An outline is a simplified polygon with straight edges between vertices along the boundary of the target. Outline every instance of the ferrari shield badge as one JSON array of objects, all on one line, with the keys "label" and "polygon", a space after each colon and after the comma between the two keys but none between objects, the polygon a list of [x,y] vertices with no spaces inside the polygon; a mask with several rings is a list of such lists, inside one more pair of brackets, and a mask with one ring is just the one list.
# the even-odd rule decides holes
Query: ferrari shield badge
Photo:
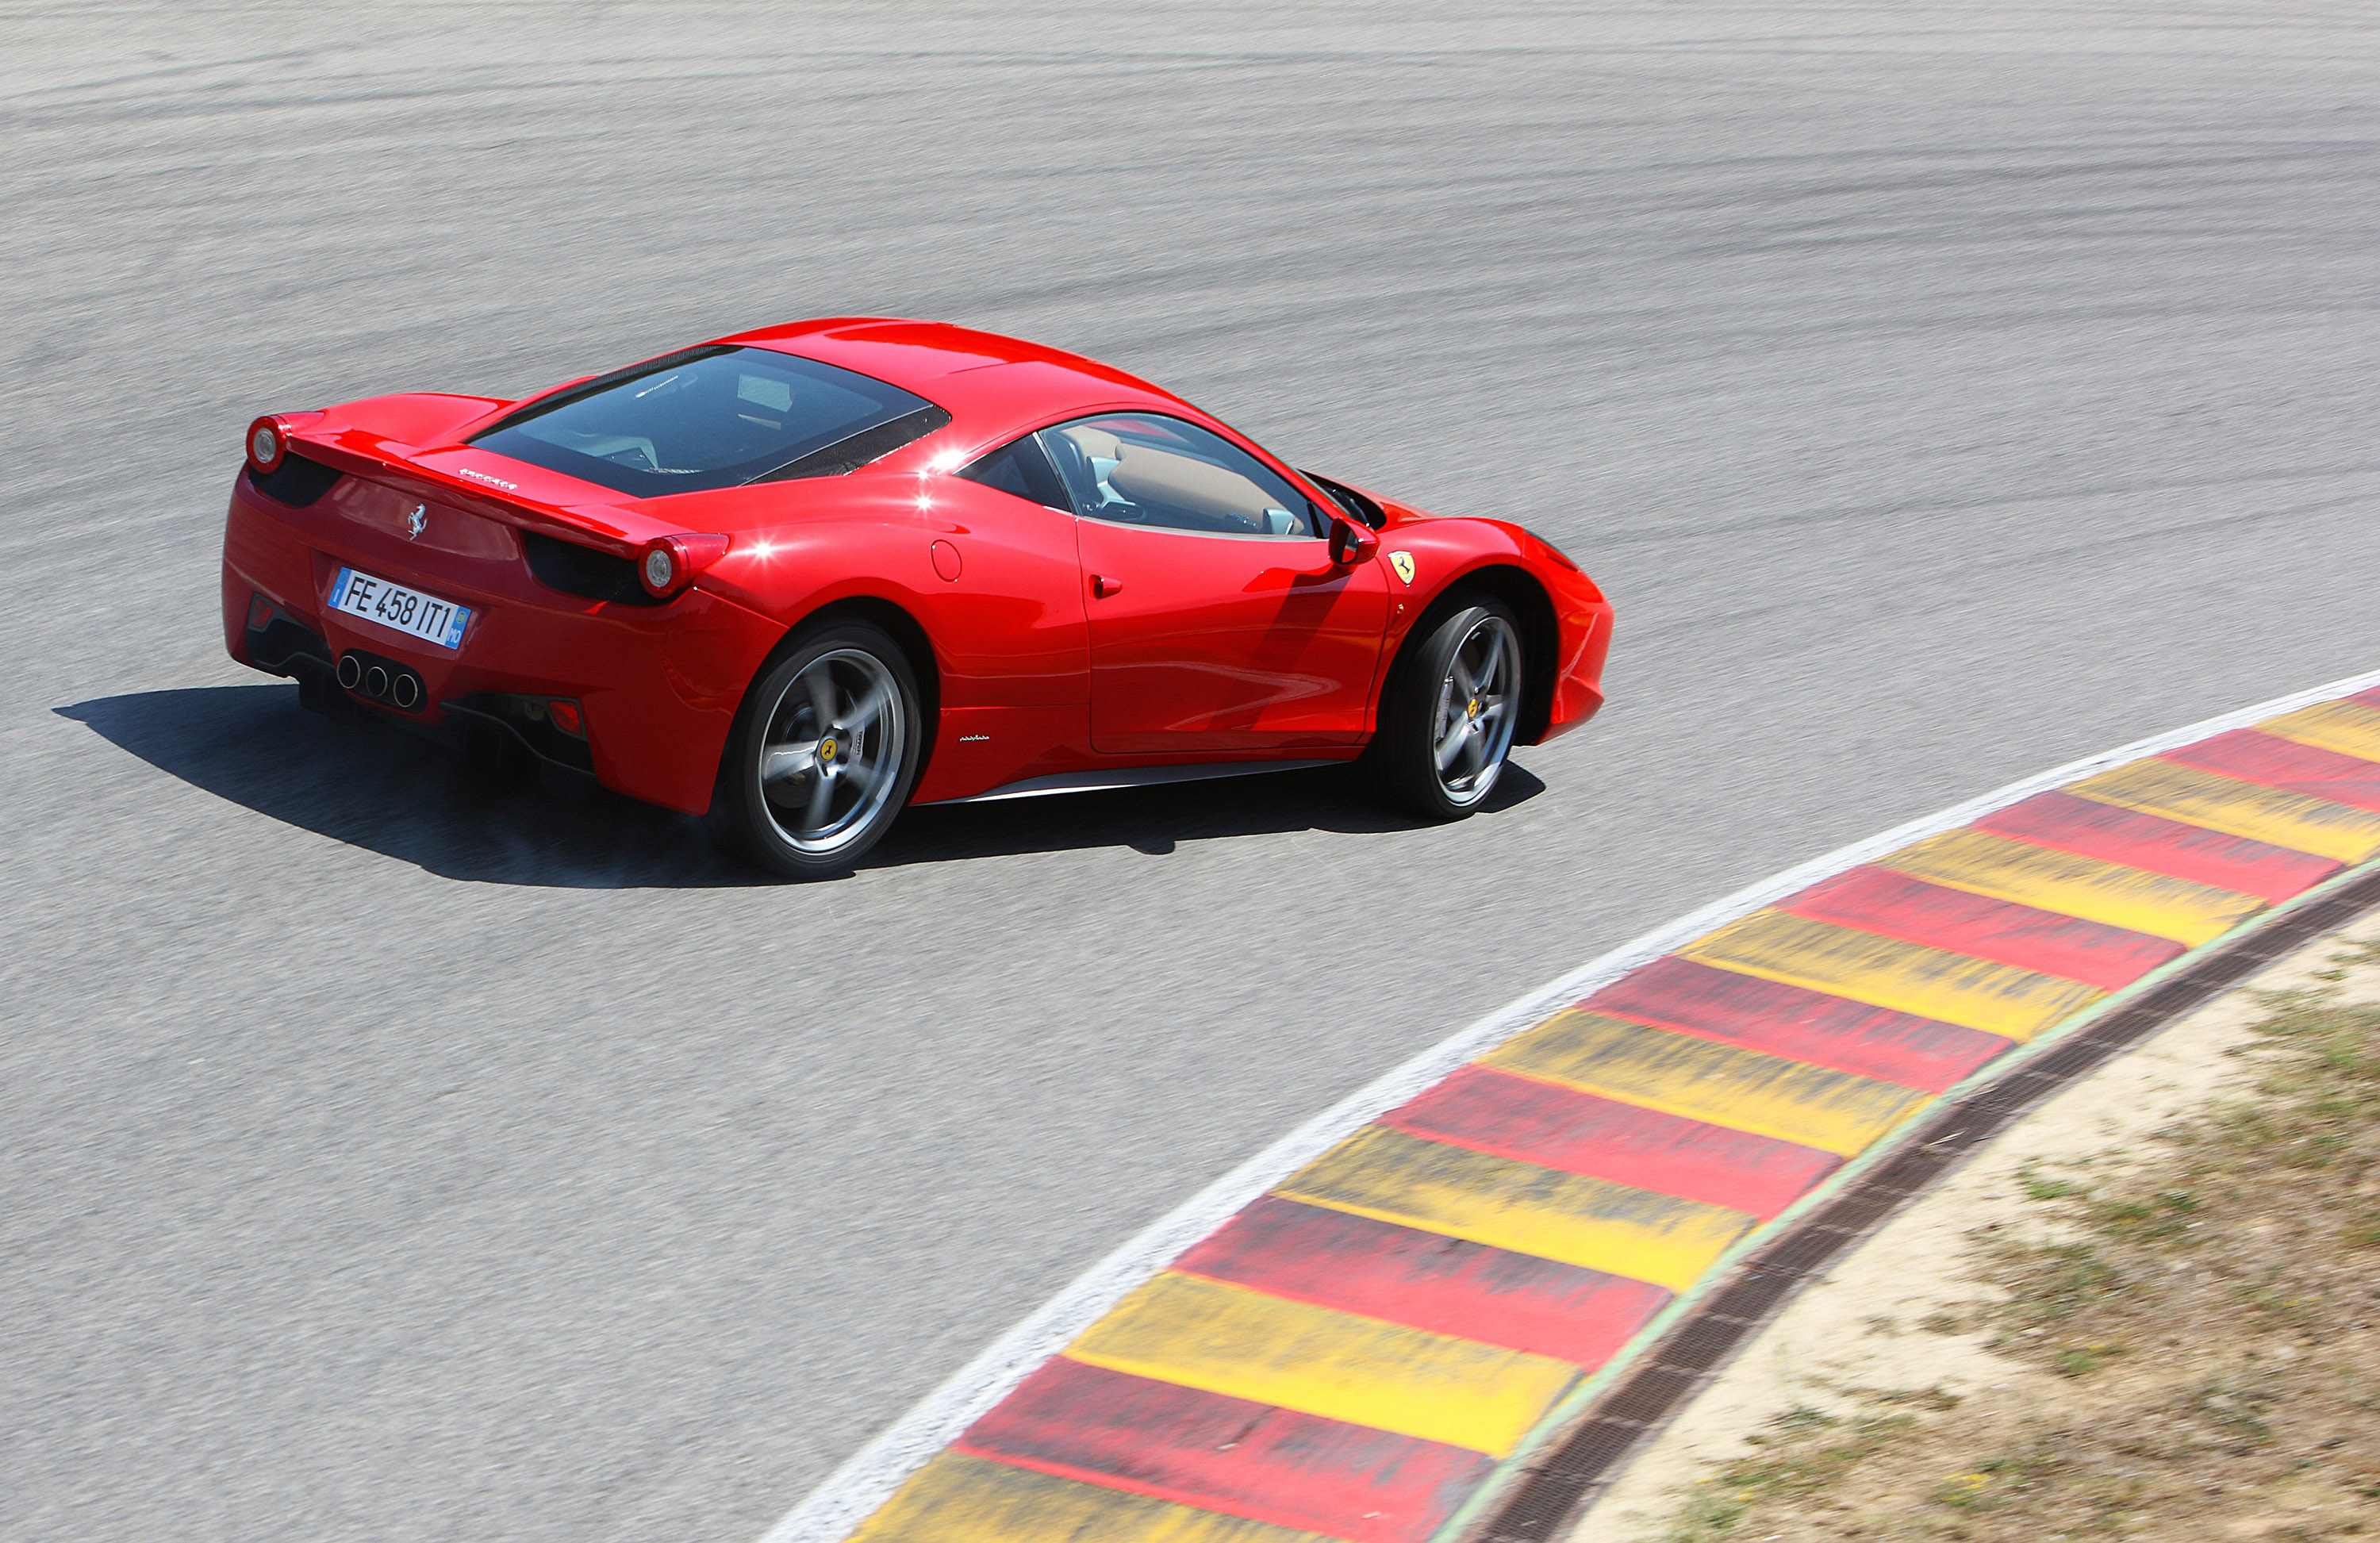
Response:
[{"label": "ferrari shield badge", "polygon": [[1409,586],[1415,581],[1415,565],[1411,553],[1400,551],[1389,553],[1390,564],[1401,580]]}]

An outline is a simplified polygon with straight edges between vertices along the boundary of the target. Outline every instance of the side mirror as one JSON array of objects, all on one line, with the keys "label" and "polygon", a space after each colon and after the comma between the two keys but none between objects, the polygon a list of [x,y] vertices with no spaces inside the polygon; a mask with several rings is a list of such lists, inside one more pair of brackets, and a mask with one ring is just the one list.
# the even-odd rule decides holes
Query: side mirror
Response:
[{"label": "side mirror", "polygon": [[1333,563],[1345,567],[1369,562],[1379,550],[1378,535],[1369,529],[1346,518],[1334,519],[1330,538],[1330,553]]}]

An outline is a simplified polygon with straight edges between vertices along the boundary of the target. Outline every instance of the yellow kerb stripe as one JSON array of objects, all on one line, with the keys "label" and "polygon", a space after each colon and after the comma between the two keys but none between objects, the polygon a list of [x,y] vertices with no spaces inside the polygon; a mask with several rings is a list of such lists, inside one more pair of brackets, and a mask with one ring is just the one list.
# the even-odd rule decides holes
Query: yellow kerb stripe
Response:
[{"label": "yellow kerb stripe", "polygon": [[2380,711],[2348,702],[2333,702],[2314,705],[2254,725],[2263,732],[2345,755],[2380,762]]},{"label": "yellow kerb stripe", "polygon": [[1726,926],[1678,950],[1680,955],[1712,966],[2000,1035],[2022,1042],[2106,994],[2077,982],[1828,923],[1771,912],[1760,912]]},{"label": "yellow kerb stripe", "polygon": [[1129,1492],[1059,1477],[944,1451],[908,1479],[852,1537],[852,1543],[1329,1543],[1319,1536],[1220,1514]]},{"label": "yellow kerb stripe", "polygon": [[1482,1064],[1616,1100],[1847,1156],[1858,1153],[1930,1100],[1929,1094],[1892,1084],[1573,1009],[1560,1014],[1484,1055]]},{"label": "yellow kerb stripe", "polygon": [[1232,1283],[1167,1272],[1138,1289],[1082,1335],[1065,1353],[1070,1360],[1504,1457],[1580,1373],[1567,1363],[1290,1300]]},{"label": "yellow kerb stripe", "polygon": [[2349,863],[2359,863],[2380,852],[2380,813],[2259,785],[2155,759],[2147,759],[2122,766],[2067,787],[2065,792]]},{"label": "yellow kerb stripe", "polygon": [[1366,1126],[1283,1183],[1274,1192],[1285,1197],[1663,1285],[1676,1291],[1696,1280],[1755,1221],[1730,1209],[1688,1201]]},{"label": "yellow kerb stripe", "polygon": [[2218,937],[2265,904],[2257,897],[2056,850],[1976,830],[1961,829],[1927,839],[1878,859],[1879,865],[1943,885],[2194,945]]}]

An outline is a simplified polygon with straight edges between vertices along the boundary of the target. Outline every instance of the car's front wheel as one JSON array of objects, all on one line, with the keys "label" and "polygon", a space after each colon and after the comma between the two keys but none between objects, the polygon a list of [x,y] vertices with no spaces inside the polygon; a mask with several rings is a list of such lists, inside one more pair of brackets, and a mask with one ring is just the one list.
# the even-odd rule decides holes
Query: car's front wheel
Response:
[{"label": "car's front wheel", "polygon": [[723,845],[739,857],[788,878],[812,878],[844,872],[885,833],[905,803],[915,778],[923,730],[915,677],[904,650],[879,627],[846,619],[801,635],[761,673],[740,710],[723,755],[713,810]]},{"label": "car's front wheel", "polygon": [[1470,599],[1437,623],[1399,666],[1381,705],[1378,731],[1367,754],[1383,792],[1394,802],[1427,819],[1442,821],[1465,818],[1484,801],[1500,775],[1521,710],[1524,663],[1515,618],[1502,603],[1484,596]]}]

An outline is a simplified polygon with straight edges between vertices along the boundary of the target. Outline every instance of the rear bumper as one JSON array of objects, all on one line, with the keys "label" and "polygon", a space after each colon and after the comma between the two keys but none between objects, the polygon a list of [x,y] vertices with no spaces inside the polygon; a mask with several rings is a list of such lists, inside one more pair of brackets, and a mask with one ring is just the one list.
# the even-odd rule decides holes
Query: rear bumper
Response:
[{"label": "rear bumper", "polygon": [[[698,814],[708,808],[721,752],[743,692],[783,631],[771,619],[697,588],[666,605],[645,606],[590,601],[548,589],[531,577],[515,544],[509,563],[495,552],[462,562],[344,517],[329,503],[299,509],[256,492],[243,475],[235,483],[226,526],[222,580],[226,648],[235,660],[269,673],[311,677],[352,649],[400,663],[421,677],[426,700],[412,713],[357,699],[397,720],[432,727],[468,711],[485,694],[576,699],[583,708],[593,775],[606,787],[666,807]],[[329,590],[341,566],[350,566],[470,607],[474,613],[459,649],[452,651],[327,608]],[[261,593],[321,646],[322,659],[288,634],[250,631],[251,600]]]}]

